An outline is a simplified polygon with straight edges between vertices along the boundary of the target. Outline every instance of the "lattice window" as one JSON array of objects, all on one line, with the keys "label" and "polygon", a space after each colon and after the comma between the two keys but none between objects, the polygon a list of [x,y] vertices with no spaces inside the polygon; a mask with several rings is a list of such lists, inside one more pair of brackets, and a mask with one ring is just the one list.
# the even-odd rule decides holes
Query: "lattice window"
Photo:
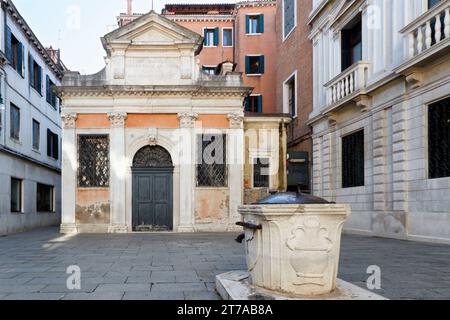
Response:
[{"label": "lattice window", "polygon": [[257,158],[259,159],[254,159],[254,173],[253,184],[254,188],[269,188],[269,166],[270,168],[269,159],[267,158]]},{"label": "lattice window", "polygon": [[432,179],[437,178],[450,177],[450,98],[440,101],[429,106],[429,177]]},{"label": "lattice window", "polygon": [[105,187],[109,187],[109,178],[110,174],[109,163],[109,137],[106,135],[80,135],[78,138],[78,154],[79,156],[78,161],[79,165],[78,174],[78,186],[88,188]]},{"label": "lattice window", "polygon": [[199,135],[197,141],[198,141],[197,154],[197,186],[202,187],[227,187],[227,175],[226,152],[226,135]]},{"label": "lattice window", "polygon": [[365,172],[364,167],[364,132],[363,130],[342,138],[342,176],[343,188],[347,188],[364,186],[365,182],[365,178],[364,176]]}]

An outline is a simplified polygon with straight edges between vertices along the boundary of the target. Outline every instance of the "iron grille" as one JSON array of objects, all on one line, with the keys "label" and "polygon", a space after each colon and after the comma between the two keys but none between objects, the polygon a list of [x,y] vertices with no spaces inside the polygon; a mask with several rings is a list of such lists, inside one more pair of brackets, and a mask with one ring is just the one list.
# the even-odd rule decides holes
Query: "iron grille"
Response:
[{"label": "iron grille", "polygon": [[450,98],[440,101],[429,106],[429,175],[431,179],[446,177],[450,177]]},{"label": "iron grille", "polygon": [[342,176],[343,188],[347,188],[364,186],[365,182],[364,172],[364,131],[363,130],[349,135],[342,138]]},{"label": "iron grille", "polygon": [[102,187],[109,187],[109,181],[110,172],[109,165],[109,137],[106,135],[80,135],[78,139],[78,154],[79,156],[78,161],[79,165],[78,174],[78,186],[87,188]]},{"label": "iron grille", "polygon": [[202,187],[227,187],[227,181],[226,146],[226,135],[198,135],[197,174],[197,186]]},{"label": "iron grille", "polygon": [[257,158],[259,159],[255,159],[254,168],[254,178],[253,182],[254,188],[269,188],[269,159],[265,158],[266,159]]}]

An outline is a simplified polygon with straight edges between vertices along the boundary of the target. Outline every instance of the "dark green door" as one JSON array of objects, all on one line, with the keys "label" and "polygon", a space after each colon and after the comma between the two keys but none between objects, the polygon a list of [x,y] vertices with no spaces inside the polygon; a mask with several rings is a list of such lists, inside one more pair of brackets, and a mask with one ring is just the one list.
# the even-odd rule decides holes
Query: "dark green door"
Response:
[{"label": "dark green door", "polygon": [[158,169],[153,168],[149,169],[133,169],[133,231],[169,231],[173,230],[173,173],[170,169],[164,168]]}]

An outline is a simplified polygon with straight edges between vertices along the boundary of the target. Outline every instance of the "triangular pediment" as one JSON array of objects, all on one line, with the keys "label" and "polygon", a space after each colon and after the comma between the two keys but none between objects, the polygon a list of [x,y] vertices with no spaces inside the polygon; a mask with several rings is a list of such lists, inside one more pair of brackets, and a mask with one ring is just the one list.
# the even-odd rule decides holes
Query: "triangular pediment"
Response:
[{"label": "triangular pediment", "polygon": [[202,36],[152,11],[145,15],[124,26],[113,31],[102,38],[103,44],[126,43],[130,43],[145,45],[159,45],[164,44],[168,45],[183,44],[187,44],[200,45]]}]

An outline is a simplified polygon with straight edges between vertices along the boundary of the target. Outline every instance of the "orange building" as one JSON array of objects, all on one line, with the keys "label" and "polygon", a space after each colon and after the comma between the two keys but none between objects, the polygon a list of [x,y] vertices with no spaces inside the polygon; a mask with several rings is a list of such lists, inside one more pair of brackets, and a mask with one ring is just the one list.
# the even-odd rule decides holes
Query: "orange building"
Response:
[{"label": "orange building", "polygon": [[[276,93],[276,63],[275,59],[277,47],[276,18],[276,0],[260,0],[258,1],[247,1],[234,4],[167,4],[161,13],[171,20],[199,34],[204,37],[203,49],[199,56],[200,63],[204,72],[212,74],[219,74],[223,62],[228,61],[234,63],[235,71],[243,73],[244,85],[255,88],[245,103],[247,113],[263,113],[267,114],[280,113],[281,109],[277,104]],[[120,15],[117,22],[123,26],[141,15],[132,12],[131,0],[128,0],[128,12]]]}]

